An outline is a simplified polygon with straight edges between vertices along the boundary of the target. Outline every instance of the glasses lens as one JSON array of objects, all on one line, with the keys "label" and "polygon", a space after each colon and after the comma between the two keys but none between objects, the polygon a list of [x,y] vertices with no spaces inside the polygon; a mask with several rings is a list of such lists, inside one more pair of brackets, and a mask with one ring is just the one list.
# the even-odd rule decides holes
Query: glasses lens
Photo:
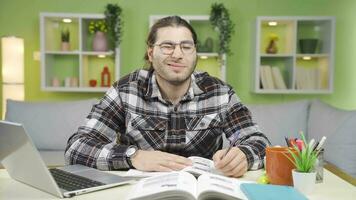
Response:
[{"label": "glasses lens", "polygon": [[194,44],[190,43],[181,43],[180,45],[181,49],[184,54],[189,54],[193,52],[195,47],[194,48]]},{"label": "glasses lens", "polygon": [[168,55],[172,54],[174,51],[176,47],[176,45],[179,45],[181,50],[183,54],[190,54],[194,52],[195,47],[194,43],[188,42],[183,42],[178,44],[174,43],[167,42],[159,44],[160,49],[163,54]]},{"label": "glasses lens", "polygon": [[169,43],[163,43],[159,45],[161,50],[163,54],[172,54],[174,50],[175,46],[175,44]]}]

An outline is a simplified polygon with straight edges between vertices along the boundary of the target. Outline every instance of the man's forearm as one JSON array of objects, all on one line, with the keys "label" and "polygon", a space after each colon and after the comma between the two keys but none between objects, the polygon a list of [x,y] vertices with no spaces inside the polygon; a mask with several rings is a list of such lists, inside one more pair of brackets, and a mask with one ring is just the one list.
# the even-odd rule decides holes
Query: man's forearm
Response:
[{"label": "man's forearm", "polygon": [[[269,141],[267,139],[264,135],[260,136],[257,136],[260,138],[258,139],[250,140],[245,141],[238,145],[236,146],[239,147],[241,151],[243,151],[246,156],[248,164],[248,169],[251,170],[255,170],[259,169],[263,167],[263,161],[265,154],[265,148],[269,145]],[[255,133],[258,134],[260,133]]]},{"label": "man's forearm", "polygon": [[114,142],[105,142],[98,139],[94,138],[87,134],[76,133],[69,140],[65,154],[65,159],[67,164],[80,164],[95,168],[102,170],[110,170],[125,169],[130,168],[126,160],[125,153],[128,146],[124,145],[117,144]]}]

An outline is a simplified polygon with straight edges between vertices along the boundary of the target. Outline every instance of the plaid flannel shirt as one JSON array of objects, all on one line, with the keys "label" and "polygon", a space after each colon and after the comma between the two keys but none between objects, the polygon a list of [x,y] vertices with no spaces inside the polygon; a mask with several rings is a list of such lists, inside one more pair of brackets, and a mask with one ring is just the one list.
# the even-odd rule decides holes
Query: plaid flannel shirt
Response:
[{"label": "plaid flannel shirt", "polygon": [[65,154],[66,164],[80,164],[104,170],[126,169],[130,167],[124,154],[129,145],[134,145],[143,150],[158,150],[187,157],[192,156],[199,156],[211,159],[215,152],[222,148],[222,136],[224,133],[228,140],[241,149],[247,157],[248,169],[257,169],[262,167],[265,153],[265,147],[270,143],[251,118],[251,113],[240,101],[231,87],[219,80],[210,76],[206,73],[194,72],[191,76],[191,83],[189,88],[178,104],[174,105],[167,100],[163,99],[156,81],[154,71],[138,70],[114,83],[99,102],[95,104],[87,117],[84,125],[79,127],[77,132],[69,138]]}]

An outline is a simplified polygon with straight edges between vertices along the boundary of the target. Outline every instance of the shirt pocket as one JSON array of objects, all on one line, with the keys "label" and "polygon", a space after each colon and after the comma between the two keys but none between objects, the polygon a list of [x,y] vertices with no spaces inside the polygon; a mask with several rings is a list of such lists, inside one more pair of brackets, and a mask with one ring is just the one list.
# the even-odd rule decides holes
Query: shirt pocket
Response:
[{"label": "shirt pocket", "polygon": [[167,127],[167,119],[155,116],[136,115],[130,120],[129,125],[129,133],[134,139],[142,149],[158,149],[162,147],[166,142],[165,134]]},{"label": "shirt pocket", "polygon": [[206,147],[212,147],[211,145],[216,146],[213,144],[219,142],[220,139],[221,141],[222,129],[222,120],[219,114],[211,114],[209,115],[201,115],[186,119],[187,128],[186,135],[186,144],[192,144],[197,145],[201,144],[205,146]]}]

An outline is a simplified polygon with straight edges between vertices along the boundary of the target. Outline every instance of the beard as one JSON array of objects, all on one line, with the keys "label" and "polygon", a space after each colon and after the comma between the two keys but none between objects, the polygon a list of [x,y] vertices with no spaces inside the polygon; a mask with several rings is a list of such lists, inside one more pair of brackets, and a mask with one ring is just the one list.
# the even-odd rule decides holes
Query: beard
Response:
[{"label": "beard", "polygon": [[191,75],[194,71],[196,67],[197,61],[197,59],[195,59],[191,66],[185,66],[178,72],[175,71],[171,69],[171,68],[167,62],[161,63],[151,63],[155,66],[152,68],[154,68],[156,76],[159,76],[160,78],[173,85],[178,86],[184,83],[188,80],[190,79]]}]

